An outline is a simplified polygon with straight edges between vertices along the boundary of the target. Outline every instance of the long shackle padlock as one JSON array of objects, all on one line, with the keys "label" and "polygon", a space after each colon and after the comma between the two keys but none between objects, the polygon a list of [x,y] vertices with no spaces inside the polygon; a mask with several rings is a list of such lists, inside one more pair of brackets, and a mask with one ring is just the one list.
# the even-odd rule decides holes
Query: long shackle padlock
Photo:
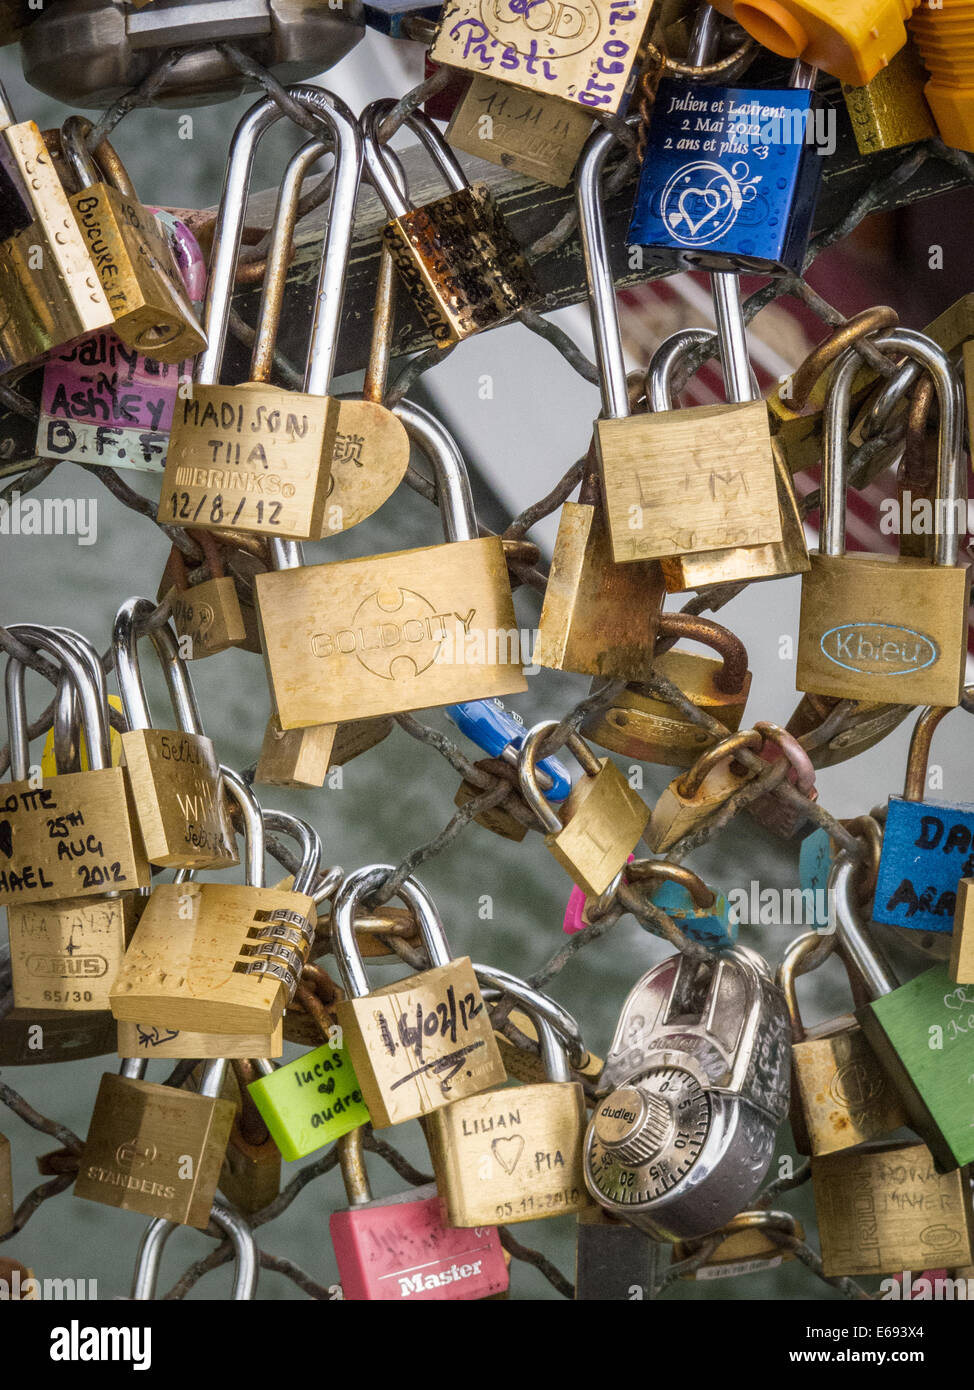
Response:
[{"label": "long shackle padlock", "polygon": [[[781,523],[781,541],[681,554],[661,559],[660,563],[668,592],[684,592],[723,582],[751,582],[782,577],[808,570],[810,563],[797,497],[784,453],[773,437],[771,443],[777,504]],[[673,381],[686,353],[696,348],[721,346],[722,352],[728,336],[701,329],[686,329],[669,336],[653,354],[646,377],[647,395],[652,413],[664,413],[674,410]],[[725,363],[725,383],[729,399],[741,403],[762,400],[753,371],[739,351],[733,353]],[[724,323],[741,326],[739,290],[727,281],[737,279],[719,274],[712,276],[715,307],[725,306]]]},{"label": "long shackle padlock", "polygon": [[[323,89],[298,85],[288,94],[319,120],[332,139],[335,156],[327,232],[323,245],[302,394],[290,393],[253,383],[236,388],[219,385],[249,183],[258,141],[283,112],[271,98],[257,103],[241,120],[234,132],[214,234],[204,313],[208,345],[197,361],[192,399],[182,401],[174,419],[158,511],[158,521],[179,525],[191,516],[193,526],[209,530],[235,529],[289,539],[319,539],[325,529],[323,521],[338,418],[337,403],[326,395],[333,373],[361,165],[362,143],[358,125],[343,102]],[[291,162],[288,173],[299,182],[309,159],[321,152],[312,141]],[[226,432],[213,441],[215,427]]]},{"label": "long shackle padlock", "polygon": [[[209,1216],[230,1238],[234,1248],[234,1280],[230,1298],[234,1301],[251,1300],[255,1298],[259,1272],[259,1257],[253,1229],[239,1213],[219,1202],[214,1202]],[[156,1296],[162,1253],[167,1240],[178,1224],[159,1217],[149,1223],[140,1242],[130,1298],[137,1301],[153,1300]]]},{"label": "long shackle padlock", "polygon": [[933,562],[912,557],[845,553],[845,499],[849,470],[848,424],[852,384],[861,364],[857,351],[850,347],[834,366],[826,408],[821,493],[820,549],[811,555],[811,569],[803,577],[796,680],[798,690],[826,696],[902,704],[955,706],[960,702],[965,668],[970,580],[969,566],[958,563],[959,529],[966,517],[962,397],[947,355],[926,336],[904,328],[871,339],[876,350],[902,353],[922,363],[934,381],[940,411]]},{"label": "long shackle padlock", "polygon": [[601,174],[607,155],[617,141],[612,131],[599,130],[589,138],[578,168],[576,196],[593,334],[600,373],[603,412],[594,427],[597,455],[602,477],[613,560],[619,563],[780,542],[782,534],[767,413],[763,402],[701,407],[669,414],[632,416],[602,199]]},{"label": "long shackle padlock", "polygon": [[[116,672],[123,708],[129,727],[121,740],[133,803],[150,861],[163,867],[225,868],[239,862],[225,802],[218,757],[211,740],[205,736],[189,671],[179,655],[178,638],[169,623],[155,621],[156,607],[148,598],[128,599],[116,613],[113,636]],[[162,665],[178,726],[176,730],[154,729],[143,683],[138,654],[139,639],[148,637]]]}]

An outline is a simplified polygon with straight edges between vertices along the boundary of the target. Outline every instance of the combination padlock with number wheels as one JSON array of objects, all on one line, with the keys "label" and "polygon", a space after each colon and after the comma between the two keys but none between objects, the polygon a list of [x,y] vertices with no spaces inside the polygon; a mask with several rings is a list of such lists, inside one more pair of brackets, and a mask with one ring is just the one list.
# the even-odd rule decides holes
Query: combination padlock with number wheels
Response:
[{"label": "combination padlock with number wheels", "polygon": [[535,1220],[577,1211],[590,1204],[582,1171],[582,1142],[586,1119],[585,1097],[581,1083],[571,1080],[567,1045],[551,1022],[535,1007],[536,991],[506,972],[475,965],[478,983],[502,989],[532,1014],[545,1066],[545,1082],[488,1091],[467,1097],[430,1114],[425,1125],[436,1178],[450,1225],[464,1227]]},{"label": "combination padlock with number wheels", "polygon": [[[224,793],[219,762],[211,740],[204,735],[190,675],[180,657],[176,635],[169,624],[152,623],[155,606],[149,599],[131,598],[116,613],[113,636],[116,673],[129,730],[121,736],[125,766],[137,818],[150,862],[162,866],[197,868],[225,868],[237,864],[238,858]],[[178,730],[154,729],[144,689],[138,655],[138,640],[149,638],[164,671],[179,726]]]},{"label": "combination padlock with number wheels", "polygon": [[752,950],[738,946],[716,954],[707,984],[697,983],[697,964],[678,954],[652,969],[636,985],[625,1004],[601,1077],[602,1099],[596,1107],[585,1139],[585,1174],[590,1193],[603,1207],[660,1239],[678,1240],[718,1230],[752,1200],[771,1162],[777,1128],[787,1112],[789,1091],[788,1008],[764,961]]},{"label": "combination padlock with number wheels", "polygon": [[875,348],[902,353],[922,365],[933,379],[940,410],[936,505],[934,509],[935,561],[895,555],[845,554],[845,498],[848,476],[848,416],[853,381],[859,371],[860,358],[854,347],[847,350],[833,368],[826,411],[819,552],[811,554],[811,569],[803,576],[796,679],[797,689],[821,695],[901,704],[955,706],[960,702],[965,666],[970,579],[969,565],[958,562],[959,525],[966,516],[966,481],[963,464],[963,417],[960,389],[946,354],[929,339],[911,330],[901,329],[872,338]]},{"label": "combination padlock with number wheels", "polygon": [[417,1117],[502,1083],[507,1077],[469,956],[452,959],[441,920],[431,897],[415,879],[407,879],[398,892],[415,916],[432,968],[372,991],[355,938],[355,908],[394,871],[393,866],[371,865],[347,875],[334,901],[332,916],[332,945],[347,998],[335,1005],[344,1040],[374,1127],[383,1128]]},{"label": "combination padlock with number wheels", "polygon": [[259,803],[241,778],[229,768],[222,769],[225,786],[242,814],[247,849],[244,884],[184,882],[161,885],[154,890],[130,944],[110,997],[116,1020],[209,1033],[271,1034],[280,1021],[287,1002],[292,998],[314,938],[315,908],[309,893],[317,875],[322,849],[317,832],[304,822],[287,817],[302,845],[302,862],[292,890],[264,888],[263,823]]}]

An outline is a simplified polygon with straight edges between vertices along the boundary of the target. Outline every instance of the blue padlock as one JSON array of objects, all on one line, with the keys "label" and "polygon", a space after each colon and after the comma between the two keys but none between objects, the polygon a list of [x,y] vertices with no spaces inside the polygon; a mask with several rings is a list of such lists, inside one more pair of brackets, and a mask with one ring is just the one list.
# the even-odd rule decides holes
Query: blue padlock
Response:
[{"label": "blue padlock", "polygon": [[668,914],[687,936],[712,950],[734,945],[738,935],[738,923],[731,920],[729,905],[724,893],[716,893],[707,886],[700,877],[684,866],[661,861],[646,862],[636,872],[631,864],[626,873],[634,879],[662,880],[651,892],[650,901]]},{"label": "blue padlock", "polygon": [[433,23],[440,19],[442,5],[418,5],[415,0],[368,0],[363,9],[364,18],[367,26],[392,38],[412,37],[403,33],[403,21],[414,18],[426,19]]},{"label": "blue padlock", "polygon": [[930,744],[934,730],[949,709],[945,707],[927,707],[918,720],[911,739],[903,798],[890,796],[872,915],[877,922],[923,932],[950,933],[953,929],[957,887],[960,878],[974,876],[974,803],[930,803],[923,801]]},{"label": "blue padlock", "polygon": [[[526,731],[522,723],[496,699],[486,699],[445,706],[444,711],[457,728],[492,757],[502,757],[516,767],[517,761],[516,755],[524,740]],[[555,756],[539,761],[540,783],[547,799],[554,802],[564,801],[571,790],[571,778],[567,768]]]},{"label": "blue padlock", "polygon": [[[629,233],[629,244],[643,248],[646,265],[667,270],[751,271],[769,275],[801,272],[811,229],[825,159],[816,146],[816,113],[824,107],[811,88],[763,89],[716,87],[668,79],[659,85]],[[801,77],[815,72],[802,66]]]},{"label": "blue padlock", "polygon": [[830,927],[830,915],[828,909],[828,883],[833,861],[832,841],[826,829],[818,828],[804,838],[801,843],[799,853],[799,876],[802,893],[811,893],[812,919],[809,923],[819,931]]}]

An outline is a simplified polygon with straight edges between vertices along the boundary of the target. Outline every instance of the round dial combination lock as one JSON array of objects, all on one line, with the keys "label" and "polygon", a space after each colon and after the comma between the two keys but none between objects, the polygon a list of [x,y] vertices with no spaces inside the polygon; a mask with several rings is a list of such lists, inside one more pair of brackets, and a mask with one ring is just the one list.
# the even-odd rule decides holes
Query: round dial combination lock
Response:
[{"label": "round dial combination lock", "polygon": [[690,1071],[667,1065],[610,1094],[596,1109],[590,1131],[588,1160],[592,1181],[602,1197],[625,1206],[661,1197],[687,1174],[702,1150],[710,1122],[711,1112],[707,1093]]}]

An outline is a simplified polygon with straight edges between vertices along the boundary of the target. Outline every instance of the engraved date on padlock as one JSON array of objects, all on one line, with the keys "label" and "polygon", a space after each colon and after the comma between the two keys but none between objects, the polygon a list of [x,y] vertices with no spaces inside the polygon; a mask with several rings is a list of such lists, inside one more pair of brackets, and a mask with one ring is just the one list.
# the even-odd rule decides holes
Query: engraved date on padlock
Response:
[{"label": "engraved date on padlock", "polygon": [[[484,1004],[471,991],[459,996],[451,984],[442,1000],[432,1002],[429,998],[421,999],[402,1010],[376,1008],[373,1015],[376,1029],[384,1049],[390,1057],[411,1068],[390,1086],[393,1090],[426,1073],[435,1078],[443,1095],[449,1094],[451,1080],[460,1072],[469,1053],[485,1046],[481,1039],[467,1044],[464,1036],[470,1032],[472,1021],[484,1011]],[[449,1044],[449,1050],[443,1050],[443,1044]]]}]

